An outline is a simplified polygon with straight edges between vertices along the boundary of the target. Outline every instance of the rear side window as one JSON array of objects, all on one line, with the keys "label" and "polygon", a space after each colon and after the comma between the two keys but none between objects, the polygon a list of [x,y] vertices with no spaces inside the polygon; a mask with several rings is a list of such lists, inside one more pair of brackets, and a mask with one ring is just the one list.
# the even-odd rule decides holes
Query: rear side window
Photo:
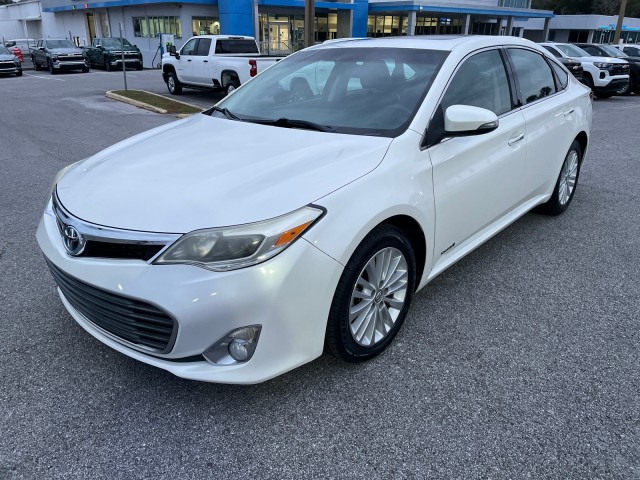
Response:
[{"label": "rear side window", "polygon": [[476,54],[466,59],[455,74],[445,94],[441,103],[444,112],[450,105],[468,105],[487,109],[492,111],[498,116],[511,110],[512,106],[509,84],[502,57],[496,49]]},{"label": "rear side window", "polygon": [[211,43],[211,39],[209,38],[201,38],[198,43],[197,48],[195,55],[202,56],[208,56],[210,48]]},{"label": "rear side window", "polygon": [[244,53],[253,54],[259,54],[256,42],[254,40],[236,39],[229,39],[227,40],[218,40],[216,44],[215,53],[218,54],[240,54]]},{"label": "rear side window", "polygon": [[630,56],[640,56],[640,49],[639,49],[636,47],[624,47],[623,52]]},{"label": "rear side window", "polygon": [[560,66],[554,62],[548,62],[550,63],[558,81],[558,90],[563,90],[567,87],[568,81],[568,73]]},{"label": "rear side window", "polygon": [[508,53],[516,73],[520,98],[525,105],[534,102],[550,95],[556,92],[554,77],[551,68],[541,54],[536,53],[528,50],[508,48]]}]

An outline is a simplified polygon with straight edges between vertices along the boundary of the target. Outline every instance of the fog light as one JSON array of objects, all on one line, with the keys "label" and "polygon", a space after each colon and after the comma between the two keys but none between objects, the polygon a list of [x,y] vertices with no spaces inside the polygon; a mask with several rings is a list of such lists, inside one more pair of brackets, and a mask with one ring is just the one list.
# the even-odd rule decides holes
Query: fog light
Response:
[{"label": "fog light", "polygon": [[254,325],[239,328],[228,333],[212,345],[202,354],[205,359],[211,363],[217,365],[231,365],[248,362],[251,359],[255,351],[259,338],[261,330],[261,325]]},{"label": "fog light", "polygon": [[248,343],[246,340],[238,339],[237,338],[230,342],[228,347],[229,353],[236,361],[241,362],[246,361],[249,355],[248,348],[247,350]]}]

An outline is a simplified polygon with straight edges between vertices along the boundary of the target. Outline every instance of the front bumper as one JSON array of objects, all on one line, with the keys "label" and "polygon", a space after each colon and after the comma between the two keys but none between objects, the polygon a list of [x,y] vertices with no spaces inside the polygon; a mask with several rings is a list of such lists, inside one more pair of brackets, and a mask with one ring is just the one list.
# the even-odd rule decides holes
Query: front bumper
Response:
[{"label": "front bumper", "polygon": [[[38,244],[48,260],[70,275],[84,282],[114,293],[136,298],[156,305],[170,313],[178,323],[178,331],[172,351],[163,355],[152,355],[133,349],[102,330],[77,311],[61,294],[62,301],[73,318],[87,331],[103,343],[124,354],[187,379],[214,382],[248,384],[264,381],[310,361],[322,355],[326,325],[330,306],[342,268],[340,264],[302,238],[273,259],[253,267],[222,273],[186,265],[152,265],[140,260],[117,260],[94,258],[74,258],[66,255],[53,214],[47,209],[40,222],[37,233]],[[254,356],[247,363],[228,366],[212,365],[199,355],[234,328],[257,324],[263,326]]]},{"label": "front bumper", "polygon": [[597,93],[605,93],[603,94],[611,93],[615,93],[620,90],[624,88],[628,85],[629,81],[629,76],[625,76],[621,78],[611,77],[610,81],[606,85],[602,85],[594,84],[594,91]]},{"label": "front bumper", "polygon": [[54,61],[52,65],[54,69],[64,70],[68,70],[84,68],[89,66],[88,61],[85,60],[81,61],[65,61],[61,62],[59,61]]},{"label": "front bumper", "polygon": [[0,67],[0,74],[14,74],[22,71],[22,67],[20,66],[14,66],[8,68]]}]

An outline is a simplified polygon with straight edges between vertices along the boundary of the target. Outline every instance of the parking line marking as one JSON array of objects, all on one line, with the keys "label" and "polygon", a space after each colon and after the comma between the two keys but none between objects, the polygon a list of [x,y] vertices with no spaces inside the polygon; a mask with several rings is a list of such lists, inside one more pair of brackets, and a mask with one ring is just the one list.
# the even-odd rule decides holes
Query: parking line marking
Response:
[{"label": "parking line marking", "polygon": [[[118,72],[91,72],[92,74],[96,74],[112,76],[117,75],[123,73],[120,71]],[[127,73],[127,77],[132,77],[137,78],[137,75]]]},{"label": "parking line marking", "polygon": [[38,75],[34,75],[26,73],[22,73],[25,75],[30,77],[48,80],[51,80],[65,82],[65,80],[56,78],[52,78],[44,76]]}]

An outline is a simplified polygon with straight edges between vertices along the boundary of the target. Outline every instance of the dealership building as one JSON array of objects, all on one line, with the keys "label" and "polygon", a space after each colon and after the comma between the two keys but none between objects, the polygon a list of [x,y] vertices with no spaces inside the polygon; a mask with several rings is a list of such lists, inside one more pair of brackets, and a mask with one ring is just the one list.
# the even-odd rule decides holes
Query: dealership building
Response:
[{"label": "dealership building", "polygon": [[[160,61],[160,33],[173,35],[174,43],[178,48],[191,36],[199,34],[234,34],[256,36],[264,53],[287,54],[303,48],[304,30],[304,0],[184,0],[171,2],[164,0],[28,0],[0,8],[0,35],[6,39],[23,38],[69,38],[79,45],[90,44],[93,38],[103,36],[118,36],[121,27],[124,36],[142,50],[147,68]],[[436,34],[470,34],[523,36],[538,41],[547,38],[559,41],[608,41],[614,18],[591,15],[573,16],[556,16],[550,11],[531,9],[531,0],[461,0],[457,2],[418,0],[320,0],[315,2],[316,41],[347,37],[369,37]],[[636,39],[640,25],[639,19],[626,19],[622,38]]]}]

